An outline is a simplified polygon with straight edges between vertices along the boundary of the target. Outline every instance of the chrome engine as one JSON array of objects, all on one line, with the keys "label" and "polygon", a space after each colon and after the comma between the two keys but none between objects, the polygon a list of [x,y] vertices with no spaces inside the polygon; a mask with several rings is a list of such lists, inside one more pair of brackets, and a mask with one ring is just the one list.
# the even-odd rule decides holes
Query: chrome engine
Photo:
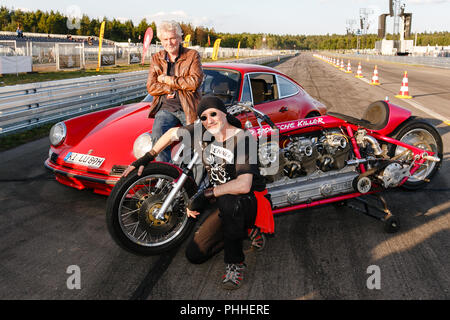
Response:
[{"label": "chrome engine", "polygon": [[284,144],[284,148],[280,149],[277,142],[268,142],[259,146],[260,171],[266,178],[274,207],[282,207],[307,201],[311,201],[353,191],[353,182],[358,175],[355,166],[347,166],[346,162],[350,155],[350,145],[346,137],[338,130],[327,130],[316,136],[309,137],[301,136],[291,137]]},{"label": "chrome engine", "polygon": [[262,175],[266,176],[269,182],[275,181],[284,176],[288,177],[292,179],[298,177],[311,174],[319,170],[324,172],[341,169],[346,165],[345,161],[349,158],[350,150],[350,146],[346,136],[336,129],[324,131],[318,136],[307,137],[303,136],[294,136],[283,142],[283,148],[280,150],[278,142],[268,142],[260,144],[259,149],[260,168]]},{"label": "chrome engine", "polygon": [[[313,136],[293,136],[282,143],[283,148],[279,148],[278,142],[270,142],[260,145],[259,149],[260,169],[261,174],[265,176],[268,190],[271,195],[274,208],[288,206],[304,202],[309,202],[356,191],[363,193],[369,192],[373,181],[386,188],[397,187],[409,174],[413,162],[406,163],[389,157],[386,145],[382,145],[362,128],[354,135],[362,157],[358,160],[354,157],[348,137],[338,129],[323,131]],[[367,172],[362,176],[356,168],[361,164],[366,164]]]},{"label": "chrome engine", "polygon": [[317,200],[324,198],[354,191],[353,182],[359,175],[355,170],[355,166],[348,166],[340,170],[325,172],[318,170],[310,175],[293,179],[286,177],[267,185],[272,200],[273,208],[283,207],[299,203]]}]

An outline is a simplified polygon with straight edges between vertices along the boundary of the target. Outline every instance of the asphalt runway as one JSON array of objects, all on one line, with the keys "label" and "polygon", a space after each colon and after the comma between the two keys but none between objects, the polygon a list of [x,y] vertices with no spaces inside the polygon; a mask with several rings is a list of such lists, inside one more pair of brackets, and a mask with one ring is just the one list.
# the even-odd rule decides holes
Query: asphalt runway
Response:
[{"label": "asphalt runway", "polygon": [[[360,117],[365,107],[375,100],[381,100],[388,96],[391,101],[411,110],[414,114],[428,119],[437,126],[444,140],[444,161],[438,176],[423,190],[409,192],[398,189],[385,193],[389,208],[401,221],[401,230],[394,234],[385,233],[382,223],[351,208],[329,205],[276,216],[276,234],[261,253],[246,249],[248,266],[245,282],[239,290],[229,292],[221,289],[220,281],[224,268],[222,253],[202,265],[192,265],[184,258],[185,245],[159,256],[141,257],[125,252],[113,243],[107,231],[104,217],[106,198],[86,190],[80,191],[58,184],[42,165],[48,154],[49,140],[45,138],[1,153],[0,186],[0,299],[97,299],[145,299],[154,300],[203,299],[261,300],[398,299],[450,299],[450,277],[449,222],[450,204],[449,151],[450,145],[449,126],[410,104],[394,97],[399,91],[404,70],[408,70],[410,93],[420,105],[449,118],[450,74],[449,70],[377,62],[382,86],[372,86],[354,77],[357,64],[352,64],[353,75],[347,74],[309,54],[300,55],[274,66],[301,83],[308,93],[327,105],[330,110]],[[380,276],[376,288],[369,286],[375,271]],[[362,70],[372,70],[374,62],[364,62]],[[80,276],[74,283],[74,265]]]}]

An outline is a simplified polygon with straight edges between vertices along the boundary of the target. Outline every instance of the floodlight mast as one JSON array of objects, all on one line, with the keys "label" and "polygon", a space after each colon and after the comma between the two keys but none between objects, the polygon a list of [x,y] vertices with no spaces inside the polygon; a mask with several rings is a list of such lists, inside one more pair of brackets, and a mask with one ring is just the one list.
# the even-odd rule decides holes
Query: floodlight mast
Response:
[{"label": "floodlight mast", "polygon": [[360,22],[362,31],[364,35],[366,35],[370,26],[369,19],[369,15],[374,13],[374,10],[369,8],[360,8]]},{"label": "floodlight mast", "polygon": [[353,26],[357,24],[357,21],[354,19],[347,19],[346,22],[346,28],[347,36],[349,36],[349,38],[347,44],[347,49],[349,49],[350,41],[350,35],[354,35],[355,31]]},{"label": "floodlight mast", "polygon": [[[401,3],[401,0],[393,0],[393,8],[394,18],[393,35],[396,35],[400,33],[400,26],[401,18],[401,14],[404,10],[405,6],[406,5]],[[402,37],[400,34],[400,38],[402,41]]]},{"label": "floodlight mast", "polygon": [[393,40],[397,40],[394,43],[394,47],[398,49],[397,54],[409,54],[409,49],[405,49],[411,45],[404,39],[410,37],[411,33],[411,29],[412,13],[405,13],[405,5],[404,1],[400,0],[389,0],[389,14],[381,14],[379,17],[379,21],[378,36],[383,39],[386,39],[386,16],[393,17]]},{"label": "floodlight mast", "polygon": [[411,23],[412,13],[405,13],[406,4],[399,0],[390,0],[390,13],[392,10],[392,15],[390,15],[394,17],[393,35],[399,35],[399,40],[404,40],[405,36],[409,38],[411,31]]},{"label": "floodlight mast", "polygon": [[355,31],[353,26],[358,23],[357,22],[355,19],[347,19],[346,22],[346,26],[347,34],[354,34]]},{"label": "floodlight mast", "polygon": [[[363,36],[366,35],[367,35],[369,27],[370,27],[369,16],[369,15],[374,13],[374,10],[369,8],[360,8],[360,20],[361,32]],[[358,48],[359,50],[359,45]]]}]

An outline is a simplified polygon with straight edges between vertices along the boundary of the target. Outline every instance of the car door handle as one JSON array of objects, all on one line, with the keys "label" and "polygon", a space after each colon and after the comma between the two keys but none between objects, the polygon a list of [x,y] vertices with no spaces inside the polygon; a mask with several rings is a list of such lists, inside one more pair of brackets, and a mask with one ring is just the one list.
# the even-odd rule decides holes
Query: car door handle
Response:
[{"label": "car door handle", "polygon": [[285,106],[284,106],[280,108],[279,111],[280,112],[284,112],[288,111],[288,108]]}]

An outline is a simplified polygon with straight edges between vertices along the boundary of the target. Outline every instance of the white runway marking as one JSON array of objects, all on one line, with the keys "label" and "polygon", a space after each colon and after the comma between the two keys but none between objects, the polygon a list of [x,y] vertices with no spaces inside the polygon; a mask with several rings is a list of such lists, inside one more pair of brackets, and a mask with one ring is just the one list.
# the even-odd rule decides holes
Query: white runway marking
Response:
[{"label": "white runway marking", "polygon": [[[441,121],[445,124],[449,126],[450,126],[450,120],[446,118],[446,117],[423,106],[417,102],[411,99],[401,99],[404,101],[408,103],[417,109]],[[370,84],[369,80],[365,78],[356,78],[366,83]],[[332,65],[331,63],[321,58],[316,56],[316,58],[320,59]]]},{"label": "white runway marking", "polygon": [[405,101],[414,107],[435,118],[450,126],[450,120],[447,119],[443,116],[425,107],[413,100],[406,100],[405,98]]},{"label": "white runway marking", "polygon": [[[441,121],[445,124],[450,126],[450,120],[446,118],[446,117],[423,106],[417,102],[411,99],[406,99],[402,101],[404,101],[408,103],[414,107],[431,116]],[[370,84],[370,80],[363,78],[356,78],[358,79],[369,84]]]}]

